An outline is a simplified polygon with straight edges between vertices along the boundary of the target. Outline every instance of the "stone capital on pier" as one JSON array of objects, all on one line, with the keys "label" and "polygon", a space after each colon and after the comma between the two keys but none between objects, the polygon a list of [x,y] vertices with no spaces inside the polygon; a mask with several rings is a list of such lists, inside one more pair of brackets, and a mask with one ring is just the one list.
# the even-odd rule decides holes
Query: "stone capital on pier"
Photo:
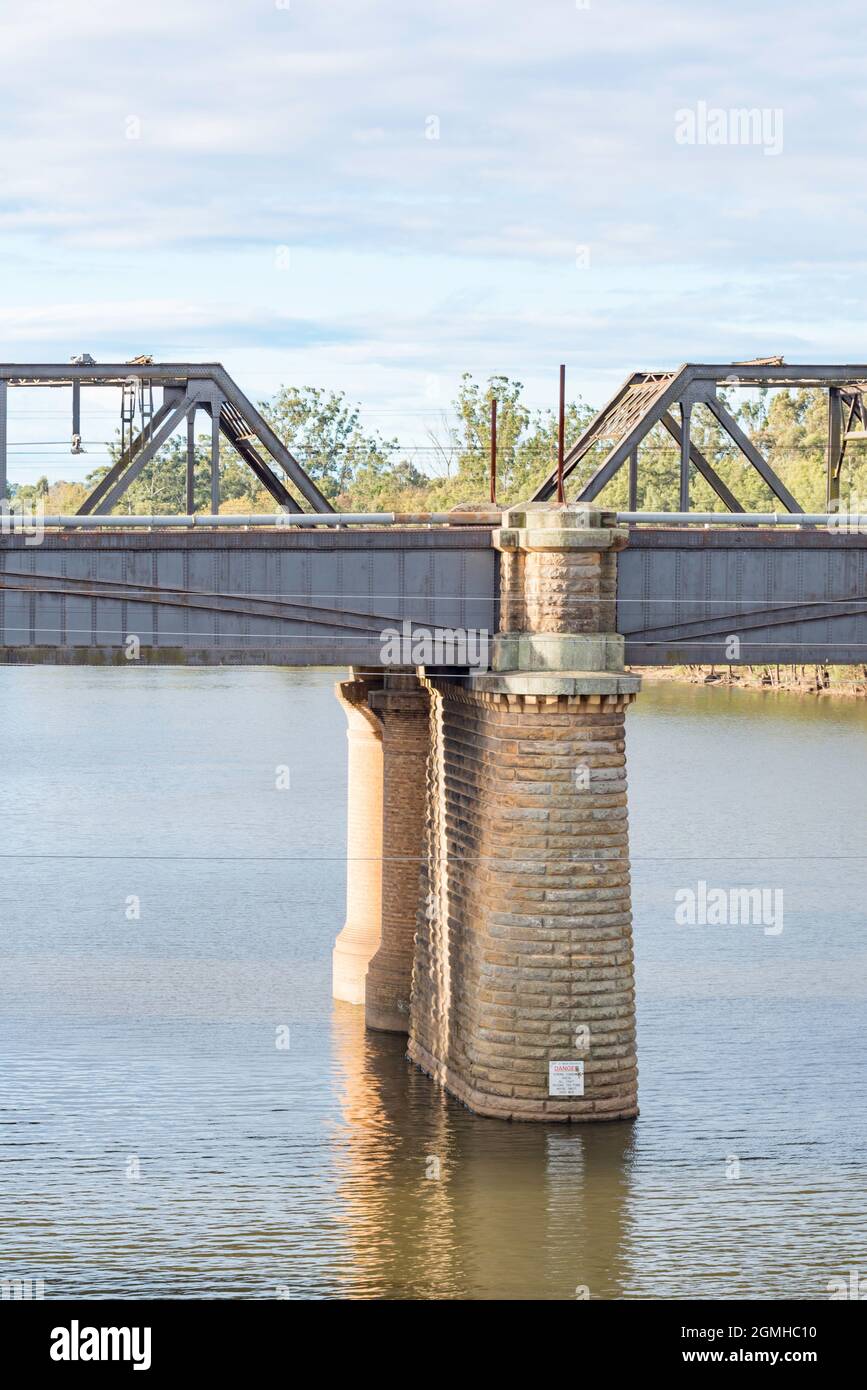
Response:
[{"label": "stone capital on pier", "polygon": [[[598,679],[599,692],[636,693],[640,679],[624,675],[624,639],[616,630],[616,552],[628,541],[628,530],[615,524],[615,514],[585,507],[528,504],[505,512],[502,529],[494,534],[494,543],[501,551],[499,631],[492,640],[490,666],[495,675],[508,673],[510,685],[498,687],[489,677],[474,677],[486,683],[475,688],[519,690],[521,673],[530,678],[526,693],[538,692],[537,673],[569,676],[560,694],[592,693],[592,681]],[[604,677],[616,673],[622,681],[612,683]],[[581,691],[574,684],[576,676],[582,681]]]},{"label": "stone capital on pier", "polygon": [[530,503],[507,510],[503,515],[502,527],[494,533],[493,544],[503,552],[517,552],[621,549],[628,543],[628,527],[617,525],[615,514],[588,507]]}]

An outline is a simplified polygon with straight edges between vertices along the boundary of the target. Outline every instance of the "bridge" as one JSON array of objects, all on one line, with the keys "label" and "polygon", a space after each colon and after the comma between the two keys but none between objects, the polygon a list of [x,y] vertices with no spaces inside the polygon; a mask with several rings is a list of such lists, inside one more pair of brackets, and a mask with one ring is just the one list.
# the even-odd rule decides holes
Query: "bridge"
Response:
[{"label": "bridge", "polygon": [[[748,363],[632,376],[529,504],[440,514],[338,514],[220,365],[142,364],[0,367],[0,481],[5,494],[6,406],[9,387],[72,389],[72,451],[80,444],[80,395],[84,387],[114,385],[121,393],[122,435],[117,459],[75,516],[30,516],[5,508],[0,529],[0,661],[21,662],[332,665],[352,672],[336,686],[349,734],[347,919],[334,950],[334,996],[365,1007],[367,1026],[407,1034],[410,1058],[477,1113],[514,1119],[567,1121],[629,1118],[638,1112],[625,761],[625,713],[641,686],[631,667],[682,663],[863,663],[867,658],[867,518],[840,513],[840,480],[846,445],[867,439],[867,367],[797,368]],[[828,390],[827,512],[807,515],[736,425],[715,390],[739,374],[742,384],[808,383]],[[628,465],[633,503],[642,439],[660,422],[681,446],[679,513],[608,512],[593,503],[619,468]],[[747,515],[691,439],[690,412],[706,404],[786,510],[778,514]],[[119,515],[113,509],[139,472],[186,422],[188,513],[171,517]],[[276,501],[272,515],[219,516],[219,437],[227,438]],[[211,514],[194,513],[192,420],[199,410],[211,417]],[[603,443],[608,450],[577,499],[552,501],[578,462]],[[691,513],[690,483],[697,473],[710,482],[728,512]]]},{"label": "bridge", "polygon": [[[438,518],[349,517],[324,525],[284,524],[284,514],[238,518],[113,518],[84,530],[79,517],[46,517],[39,544],[12,515],[0,533],[0,662],[124,662],[128,638],[136,636],[140,660],[155,663],[379,666],[385,633],[408,623],[412,632],[458,629],[497,633],[500,555],[494,543],[500,517],[459,513]],[[859,664],[867,660],[867,534],[835,528],[835,516],[806,526],[722,526],[715,524],[669,526],[633,521],[617,567],[615,630],[625,637],[625,662],[645,666],[696,663]]]}]

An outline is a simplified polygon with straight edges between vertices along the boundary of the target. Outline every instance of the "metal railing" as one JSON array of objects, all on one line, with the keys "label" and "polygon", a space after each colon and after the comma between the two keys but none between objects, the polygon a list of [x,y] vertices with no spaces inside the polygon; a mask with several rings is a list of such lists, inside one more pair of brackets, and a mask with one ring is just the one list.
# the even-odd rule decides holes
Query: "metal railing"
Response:
[{"label": "metal railing", "polygon": [[636,512],[616,512],[617,523],[631,524],[725,526],[824,526],[836,530],[858,529],[867,531],[867,515],[843,511],[831,513],[812,514],[804,513],[733,513],[667,512]]},{"label": "metal railing", "polygon": [[[356,526],[384,527],[401,526],[502,526],[503,510],[468,512],[289,513],[157,515],[47,515],[4,508],[0,517],[0,530],[13,533],[32,525],[35,519],[45,529],[166,529],[271,527],[277,529],[322,527],[333,528]],[[831,530],[867,532],[867,514],[843,511],[831,513],[767,513],[653,512],[623,511],[612,514],[618,524],[643,525],[692,525],[705,527],[824,526]]]},{"label": "metal railing", "polygon": [[271,527],[277,529],[289,529],[297,527],[400,526],[441,526],[500,525],[502,513],[492,513],[333,513],[219,514],[172,515],[43,515],[9,510],[2,516],[2,530],[14,533],[33,525],[35,518],[45,529],[174,529]]}]

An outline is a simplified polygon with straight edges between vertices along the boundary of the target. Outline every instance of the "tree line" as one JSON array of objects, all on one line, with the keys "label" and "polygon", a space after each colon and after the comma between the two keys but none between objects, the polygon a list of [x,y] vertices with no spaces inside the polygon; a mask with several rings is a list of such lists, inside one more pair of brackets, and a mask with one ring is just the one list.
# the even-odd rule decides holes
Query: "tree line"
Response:
[{"label": "tree line", "polygon": [[[429,432],[424,457],[363,424],[361,409],[342,392],[285,386],[259,407],[268,422],[335,508],[346,511],[444,511],[458,504],[488,503],[491,400],[497,398],[497,501],[506,505],[527,499],[556,465],[557,425],[555,410],[530,410],[521,381],[495,375],[482,384],[465,373],[450,412]],[[736,406],[728,392],[727,406],[784,483],[808,512],[825,510],[826,395],[817,389],[760,390]],[[692,439],[747,511],[780,510],[771,492],[705,407],[696,407],[692,415]],[[137,514],[177,514],[186,511],[186,439],[174,436],[132,484],[115,510]],[[678,510],[680,450],[660,425],[651,431],[640,448],[638,503],[639,510]],[[250,469],[226,442],[221,440],[220,512],[273,512],[276,505]],[[48,513],[73,513],[119,455],[119,440],[110,450],[110,461],[92,470],[85,481],[10,485],[10,499],[25,507],[41,502]],[[844,502],[867,511],[867,451],[855,445],[845,459],[841,489]],[[197,510],[210,511],[210,430],[197,439],[195,450],[195,495]],[[611,446],[603,441],[585,456],[567,484],[568,495],[575,496]],[[567,450],[595,413],[580,397],[566,407]],[[624,510],[629,496],[626,466],[597,498],[600,505]],[[694,510],[725,510],[707,482],[695,475],[690,492]]]}]

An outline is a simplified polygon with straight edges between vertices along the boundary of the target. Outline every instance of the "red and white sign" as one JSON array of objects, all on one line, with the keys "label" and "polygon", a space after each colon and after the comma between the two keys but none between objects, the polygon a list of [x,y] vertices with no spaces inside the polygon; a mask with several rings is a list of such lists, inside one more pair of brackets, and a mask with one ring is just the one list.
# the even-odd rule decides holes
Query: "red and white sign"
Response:
[{"label": "red and white sign", "polygon": [[549,1096],[584,1096],[584,1060],[570,1061],[549,1061]]}]

